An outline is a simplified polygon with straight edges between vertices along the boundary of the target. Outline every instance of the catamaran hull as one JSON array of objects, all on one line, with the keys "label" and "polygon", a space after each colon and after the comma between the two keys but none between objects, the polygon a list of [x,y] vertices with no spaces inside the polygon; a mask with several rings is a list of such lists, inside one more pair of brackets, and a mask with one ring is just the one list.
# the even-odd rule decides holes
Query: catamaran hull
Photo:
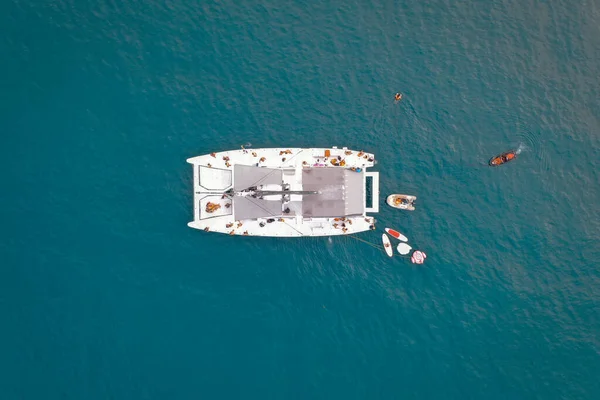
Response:
[{"label": "catamaran hull", "polygon": [[[351,234],[375,229],[375,219],[367,214],[378,212],[379,196],[379,172],[367,172],[367,168],[374,166],[374,155],[366,152],[334,147],[329,149],[321,148],[274,148],[244,149],[212,153],[187,159],[193,165],[194,177],[194,220],[188,223],[191,228],[232,235],[283,237],[330,236]],[[368,179],[372,181],[372,189],[369,196],[366,189]]]}]

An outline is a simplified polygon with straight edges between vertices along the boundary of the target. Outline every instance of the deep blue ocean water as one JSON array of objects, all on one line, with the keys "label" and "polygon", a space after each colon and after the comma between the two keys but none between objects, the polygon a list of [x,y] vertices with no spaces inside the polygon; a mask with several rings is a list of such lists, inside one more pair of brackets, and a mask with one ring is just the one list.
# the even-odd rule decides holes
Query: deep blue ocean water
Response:
[{"label": "deep blue ocean water", "polygon": [[[431,1],[427,2],[152,1],[5,1],[0,4],[0,114],[2,185],[0,200],[0,399],[600,399],[600,181],[597,164],[600,152],[600,4],[596,1]],[[192,170],[185,158],[238,147],[249,142],[255,147],[347,147],[375,152],[381,179],[381,205],[376,232],[361,233],[360,238],[378,244],[384,226],[397,228],[429,256],[420,268],[351,238],[270,239],[209,234],[185,226],[192,217]],[[382,204],[387,194],[400,192],[419,196],[416,212],[400,212]],[[499,168],[485,167],[490,156],[518,146],[525,148],[516,161]],[[405,101],[393,103],[394,92],[403,91]]]}]

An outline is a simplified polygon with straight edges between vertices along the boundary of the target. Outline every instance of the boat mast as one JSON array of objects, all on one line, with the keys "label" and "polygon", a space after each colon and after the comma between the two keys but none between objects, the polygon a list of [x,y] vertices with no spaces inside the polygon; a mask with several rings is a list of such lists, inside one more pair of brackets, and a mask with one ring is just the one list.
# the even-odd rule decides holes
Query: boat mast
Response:
[{"label": "boat mast", "polygon": [[235,192],[232,188],[225,193],[230,196],[246,196],[259,197],[275,195],[304,195],[319,194],[319,191],[290,190],[283,190],[279,191],[273,190],[259,190],[255,187],[251,187],[240,191]]}]

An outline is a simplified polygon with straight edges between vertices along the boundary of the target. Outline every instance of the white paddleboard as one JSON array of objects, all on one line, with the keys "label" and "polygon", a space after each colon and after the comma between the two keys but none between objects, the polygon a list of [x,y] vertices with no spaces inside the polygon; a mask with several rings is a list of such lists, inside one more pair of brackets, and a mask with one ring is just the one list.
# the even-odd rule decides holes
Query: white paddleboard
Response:
[{"label": "white paddleboard", "polygon": [[399,254],[403,255],[407,255],[410,251],[412,248],[411,246],[406,243],[399,243],[397,247],[397,250]]},{"label": "white paddleboard", "polygon": [[389,257],[392,257],[393,253],[393,249],[390,240],[386,234],[382,234],[382,241],[384,245],[384,249],[386,253]]},{"label": "white paddleboard", "polygon": [[408,238],[399,232],[395,230],[389,228],[385,228],[385,231],[390,235],[395,238],[400,240],[404,242],[408,242]]}]

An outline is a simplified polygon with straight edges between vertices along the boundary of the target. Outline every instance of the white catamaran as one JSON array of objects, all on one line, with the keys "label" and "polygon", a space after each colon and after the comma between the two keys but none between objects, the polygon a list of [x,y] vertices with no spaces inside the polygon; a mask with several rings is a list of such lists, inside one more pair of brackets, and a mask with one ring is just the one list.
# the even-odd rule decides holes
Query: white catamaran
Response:
[{"label": "white catamaran", "polygon": [[[319,148],[278,148],[244,149],[209,154],[191,158],[186,161],[193,165],[194,187],[194,220],[187,225],[193,228],[234,235],[289,237],[344,235],[375,229],[375,219],[366,213],[378,213],[379,193],[379,173],[365,171],[375,164],[374,155],[365,152],[334,147],[329,149]],[[367,192],[368,180],[372,181],[370,197]]]}]

